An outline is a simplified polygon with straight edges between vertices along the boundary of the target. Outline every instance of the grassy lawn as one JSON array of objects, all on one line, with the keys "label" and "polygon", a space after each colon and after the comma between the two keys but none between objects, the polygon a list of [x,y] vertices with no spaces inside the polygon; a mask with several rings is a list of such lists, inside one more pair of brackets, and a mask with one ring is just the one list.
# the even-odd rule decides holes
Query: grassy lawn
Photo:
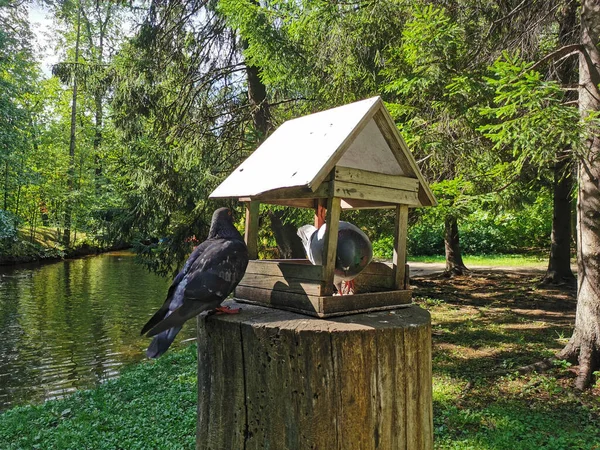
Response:
[{"label": "grassy lawn", "polygon": [[[547,255],[533,255],[511,254],[498,254],[496,255],[463,255],[463,260],[466,266],[472,265],[477,266],[521,267],[536,267],[545,268],[548,263]],[[428,263],[445,263],[445,257],[442,255],[434,255],[432,256],[409,256],[409,261]]]},{"label": "grassy lawn", "polygon": [[582,394],[573,389],[574,369],[563,361],[545,373],[519,374],[516,369],[552,356],[564,346],[571,334],[575,308],[575,288],[563,285],[560,289],[540,289],[536,287],[539,279],[512,273],[495,272],[448,279],[441,277],[424,277],[414,280],[416,301],[431,312],[433,325],[434,427],[436,449],[524,449],[600,449],[600,382],[592,390]]},{"label": "grassy lawn", "polygon": [[[448,279],[434,276],[413,278],[416,302],[431,312],[433,324],[433,389],[435,449],[512,450],[585,450],[600,449],[600,385],[582,394],[573,389],[574,368],[561,362],[545,373],[518,374],[517,368],[551,356],[564,345],[572,330],[575,306],[575,292],[572,286],[549,289],[537,289],[537,280],[525,275],[495,271]],[[68,398],[38,406],[16,408],[0,415],[0,449],[118,449],[194,449],[196,415],[196,348],[191,346],[181,351],[168,354],[156,362],[146,362],[130,368],[119,378],[90,391],[80,392]]]}]

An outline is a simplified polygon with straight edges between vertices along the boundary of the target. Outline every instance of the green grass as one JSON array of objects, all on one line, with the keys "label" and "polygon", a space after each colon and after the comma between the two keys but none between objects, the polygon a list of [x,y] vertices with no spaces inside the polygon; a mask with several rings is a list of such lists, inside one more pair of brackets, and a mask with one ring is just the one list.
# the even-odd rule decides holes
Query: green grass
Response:
[{"label": "green grass", "polygon": [[[518,267],[544,267],[548,264],[547,256],[543,255],[502,254],[495,255],[463,255],[463,260],[466,266],[472,265],[477,266],[495,266]],[[409,261],[428,263],[445,263],[445,257],[442,255],[434,255],[432,256],[409,256]]]},{"label": "green grass", "polygon": [[182,351],[169,353],[155,362],[145,362],[125,370],[119,378],[108,382],[92,390],[82,391],[64,399],[47,402],[43,405],[19,407],[0,414],[0,449],[71,449],[75,450],[92,449],[194,449],[195,440],[197,392],[196,373],[196,346],[192,345]]}]

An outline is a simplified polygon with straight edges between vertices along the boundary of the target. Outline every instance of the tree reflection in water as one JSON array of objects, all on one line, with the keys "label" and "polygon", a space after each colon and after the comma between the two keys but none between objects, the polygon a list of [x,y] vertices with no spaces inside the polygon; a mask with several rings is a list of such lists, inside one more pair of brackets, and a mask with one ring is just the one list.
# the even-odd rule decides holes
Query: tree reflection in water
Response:
[{"label": "tree reflection in water", "polygon": [[[158,306],[162,303],[170,281],[150,273],[134,262],[133,254],[126,252],[114,252],[103,255],[43,265],[14,268],[0,268],[0,411],[19,404],[32,403],[63,396],[77,389],[93,387],[97,383],[116,376],[122,366],[142,359],[149,340],[140,336],[139,331]],[[190,321],[178,338],[179,342],[195,336],[195,321]]]}]

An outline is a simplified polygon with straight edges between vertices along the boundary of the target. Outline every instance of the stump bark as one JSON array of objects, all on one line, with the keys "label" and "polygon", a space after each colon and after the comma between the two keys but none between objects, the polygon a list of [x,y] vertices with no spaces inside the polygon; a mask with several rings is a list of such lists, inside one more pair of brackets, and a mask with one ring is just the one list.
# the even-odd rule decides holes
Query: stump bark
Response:
[{"label": "stump bark", "polygon": [[197,449],[293,450],[308,449],[335,450],[406,449],[433,449],[432,414],[431,330],[429,313],[415,305],[395,310],[345,316],[326,320],[259,306],[239,305],[244,309],[240,315],[214,316],[198,322],[199,386]]}]

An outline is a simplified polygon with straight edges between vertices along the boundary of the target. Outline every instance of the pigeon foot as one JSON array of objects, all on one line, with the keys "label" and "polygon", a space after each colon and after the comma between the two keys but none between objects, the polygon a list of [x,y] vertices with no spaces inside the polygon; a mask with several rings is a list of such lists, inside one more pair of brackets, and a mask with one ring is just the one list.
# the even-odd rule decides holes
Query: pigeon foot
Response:
[{"label": "pigeon foot", "polygon": [[241,310],[241,308],[232,308],[228,306],[223,306],[215,309],[215,314],[219,315],[220,314],[239,314]]}]

